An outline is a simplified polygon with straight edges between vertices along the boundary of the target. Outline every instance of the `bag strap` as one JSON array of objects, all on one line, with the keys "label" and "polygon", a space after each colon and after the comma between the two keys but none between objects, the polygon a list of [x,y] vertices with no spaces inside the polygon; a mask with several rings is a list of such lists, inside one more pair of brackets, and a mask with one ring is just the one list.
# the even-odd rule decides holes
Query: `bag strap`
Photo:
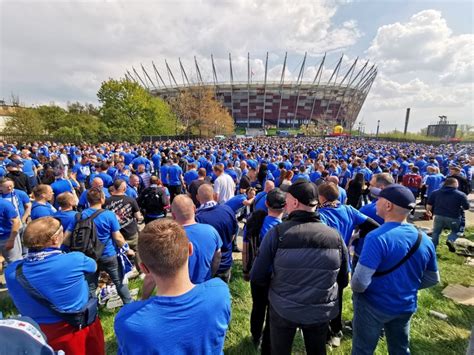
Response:
[{"label": "bag strap", "polygon": [[384,276],[396,270],[397,269],[407,261],[418,249],[421,243],[422,239],[422,234],[420,230],[418,230],[418,237],[415,243],[411,248],[407,254],[395,265],[389,269],[384,271],[376,271],[372,276],[376,277]]},{"label": "bag strap", "polygon": [[31,285],[24,275],[23,270],[23,263],[20,263],[16,269],[16,278],[18,281],[28,294],[41,304],[49,309],[58,316],[62,319],[64,319],[62,311],[60,310]]}]

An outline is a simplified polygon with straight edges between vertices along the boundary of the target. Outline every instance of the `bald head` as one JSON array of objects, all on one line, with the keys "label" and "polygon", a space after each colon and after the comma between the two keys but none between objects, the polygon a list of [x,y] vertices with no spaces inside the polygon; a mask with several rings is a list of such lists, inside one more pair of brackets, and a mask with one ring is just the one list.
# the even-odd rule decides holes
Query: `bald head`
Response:
[{"label": "bald head", "polygon": [[275,185],[273,181],[269,180],[268,180],[265,182],[264,191],[268,193],[269,192],[275,188]]},{"label": "bald head", "polygon": [[335,184],[336,185],[340,184],[339,183],[339,180],[337,176],[329,176],[327,179],[328,182],[331,182]]},{"label": "bald head", "polygon": [[178,224],[183,225],[193,223],[195,220],[195,206],[191,198],[183,194],[181,195],[177,195],[174,199],[172,203],[171,208],[173,219],[175,219]]},{"label": "bald head", "polygon": [[103,185],[103,180],[101,178],[97,177],[93,179],[91,183],[91,186],[97,188],[102,188],[104,184]]},{"label": "bald head", "polygon": [[209,184],[204,184],[199,187],[199,188],[196,196],[199,202],[202,204],[213,200],[213,187]]}]

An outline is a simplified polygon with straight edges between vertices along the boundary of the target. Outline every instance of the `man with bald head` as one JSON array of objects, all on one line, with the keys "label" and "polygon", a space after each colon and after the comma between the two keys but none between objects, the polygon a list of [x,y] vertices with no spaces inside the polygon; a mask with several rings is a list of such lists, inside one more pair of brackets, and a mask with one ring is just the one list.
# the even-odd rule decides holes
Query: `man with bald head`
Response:
[{"label": "man with bald head", "polygon": [[222,245],[221,249],[222,255],[221,261],[216,275],[226,282],[230,282],[232,262],[232,242],[238,229],[238,223],[234,212],[228,205],[219,205],[214,199],[214,194],[213,187],[208,184],[204,184],[199,187],[197,195],[197,199],[200,203],[200,207],[197,209],[196,218],[197,222],[211,225],[216,229],[222,241]]},{"label": "man with bald head", "polygon": [[[108,190],[104,187],[104,183],[102,179],[99,177],[97,177],[91,180],[91,188],[97,188],[102,190],[106,199],[110,197],[111,196]],[[80,196],[78,203],[78,206],[79,210],[83,210],[89,207],[89,204],[87,200],[87,194],[88,190],[84,190]]]},{"label": "man with bald head", "polygon": [[266,200],[267,194],[275,188],[275,185],[273,181],[269,180],[267,180],[264,186],[264,190],[260,192],[255,196],[254,203],[254,210],[263,210],[268,213],[268,208],[266,204]]},{"label": "man with bald head", "polygon": [[328,182],[331,182],[338,186],[339,195],[338,199],[341,204],[345,204],[345,203],[347,199],[347,194],[344,188],[342,188],[339,184],[339,178],[336,176],[329,176],[327,179]]}]

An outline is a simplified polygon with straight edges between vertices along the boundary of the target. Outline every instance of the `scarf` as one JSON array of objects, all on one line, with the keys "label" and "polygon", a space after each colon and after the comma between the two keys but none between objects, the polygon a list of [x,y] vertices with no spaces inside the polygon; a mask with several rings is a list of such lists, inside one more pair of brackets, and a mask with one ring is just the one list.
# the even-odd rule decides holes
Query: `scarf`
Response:
[{"label": "scarf", "polygon": [[58,248],[54,248],[50,247],[51,248],[35,249],[30,249],[25,257],[25,261],[30,262],[41,261],[47,258],[63,253],[63,251]]},{"label": "scarf", "polygon": [[213,207],[217,205],[217,203],[218,202],[210,200],[212,201],[210,201],[206,202],[200,205],[200,207],[195,211],[198,211]]},{"label": "scarf", "polygon": [[336,201],[327,201],[322,204],[321,205],[320,203],[318,208],[336,208],[340,205],[340,201],[338,200],[334,200]]}]

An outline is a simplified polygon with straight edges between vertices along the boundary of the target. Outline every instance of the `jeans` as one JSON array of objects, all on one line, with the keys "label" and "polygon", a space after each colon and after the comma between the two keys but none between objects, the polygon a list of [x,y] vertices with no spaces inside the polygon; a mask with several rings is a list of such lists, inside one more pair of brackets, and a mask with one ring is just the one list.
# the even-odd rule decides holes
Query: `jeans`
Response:
[{"label": "jeans", "polygon": [[108,273],[112,281],[116,287],[117,291],[123,302],[125,304],[132,302],[128,287],[123,281],[124,277],[122,268],[118,261],[117,255],[106,257],[101,257],[97,262],[98,267],[96,273],[88,274],[87,279],[89,286],[89,291],[92,296],[96,297],[95,293],[98,286],[98,282],[100,271],[104,271]]},{"label": "jeans", "polygon": [[175,185],[171,186],[172,185],[168,186],[168,189],[170,193],[170,203],[172,203],[174,199],[177,195],[181,194],[182,190],[182,186],[180,185]]},{"label": "jeans", "polygon": [[361,294],[353,293],[353,299],[354,311],[353,324],[352,355],[372,355],[374,352],[383,328],[384,329],[389,353],[391,355],[402,355],[410,354],[409,345],[409,339],[410,321],[412,313],[407,314],[391,315],[382,312],[373,307]]},{"label": "jeans", "polygon": [[434,217],[433,229],[431,238],[436,248],[439,243],[439,237],[444,228],[452,230],[448,236],[448,241],[454,242],[458,237],[457,233],[459,232],[460,228],[461,222],[460,218],[454,218],[436,215]]},{"label": "jeans", "polygon": [[326,355],[326,341],[328,329],[328,322],[318,324],[306,325],[292,322],[279,316],[270,305],[270,333],[272,354],[278,355],[281,354],[287,355],[291,354],[293,341],[297,328],[301,328],[303,333],[306,351],[307,354],[322,355]]},{"label": "jeans", "polygon": [[[270,339],[269,316],[269,306],[268,297],[269,285],[262,286],[253,282],[250,282],[252,298],[252,309],[250,319],[250,328],[253,340],[258,341],[262,336],[262,354],[270,354]],[[263,338],[262,335],[262,328],[263,330]]]}]

